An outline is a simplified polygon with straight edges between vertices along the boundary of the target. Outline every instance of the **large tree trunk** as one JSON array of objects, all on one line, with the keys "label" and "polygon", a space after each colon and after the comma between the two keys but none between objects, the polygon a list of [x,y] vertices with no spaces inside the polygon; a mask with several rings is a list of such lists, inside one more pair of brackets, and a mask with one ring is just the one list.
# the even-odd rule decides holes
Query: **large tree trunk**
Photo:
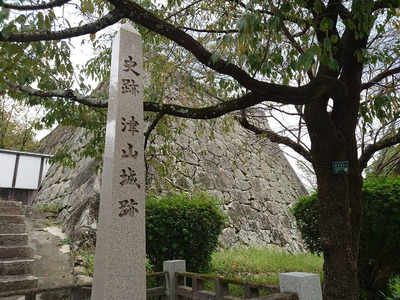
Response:
[{"label": "large tree trunk", "polygon": [[[325,98],[321,95],[320,99],[305,105],[304,116],[310,136],[313,165],[317,178],[319,206],[319,221],[322,246],[324,257],[324,283],[323,288],[324,300],[355,300],[359,299],[357,266],[362,214],[362,200],[361,191],[363,182],[361,174],[362,170],[358,161],[358,150],[356,138],[356,129],[358,118],[361,88],[361,78],[363,67],[363,62],[359,60],[355,54],[360,49],[365,48],[367,37],[356,39],[353,31],[349,30],[344,33],[348,41],[344,50],[338,56],[342,67],[341,72],[336,73],[330,69],[321,67],[319,73],[338,78],[342,82],[345,90],[342,96],[333,95],[334,99]],[[344,175],[333,175],[332,166],[333,161],[349,161],[349,173]],[[333,100],[333,107],[331,112],[327,112],[329,100]]]},{"label": "large tree trunk", "polygon": [[[361,197],[362,179],[357,157],[357,147],[355,135],[359,97],[359,89],[353,89],[346,94],[345,98],[335,102],[333,111],[328,113],[327,108],[328,99],[322,98],[305,106],[305,117],[311,140],[311,152],[313,160],[313,165],[317,176],[319,207],[319,220],[324,258],[324,282],[323,291],[325,300],[358,300],[358,289],[357,266],[362,209],[361,208]],[[332,166],[333,161],[349,161],[349,174],[341,175],[333,175]]]},{"label": "large tree trunk", "polygon": [[[354,300],[358,299],[358,287],[357,266],[361,217],[361,191],[362,181],[360,177],[355,174],[343,175],[332,175],[331,170],[327,169],[322,169],[318,171],[318,196],[320,203],[319,220],[323,251],[324,255],[324,300],[343,300],[348,299]],[[350,162],[350,166],[355,165]]]}]

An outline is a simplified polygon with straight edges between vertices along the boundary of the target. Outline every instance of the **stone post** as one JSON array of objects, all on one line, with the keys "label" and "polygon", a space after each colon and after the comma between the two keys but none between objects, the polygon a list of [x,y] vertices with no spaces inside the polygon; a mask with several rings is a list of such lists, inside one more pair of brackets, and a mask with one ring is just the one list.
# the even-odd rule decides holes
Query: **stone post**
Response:
[{"label": "stone post", "polygon": [[178,272],[186,272],[186,261],[184,260],[171,260],[169,261],[164,261],[163,264],[163,270],[164,272],[168,272],[168,279],[169,277],[168,284],[168,294],[169,300],[175,300],[176,298],[176,288],[175,273]]},{"label": "stone post", "polygon": [[125,24],[120,29],[113,42],[110,81],[106,136],[100,203],[95,259],[92,299],[97,300],[113,299],[124,300],[130,299],[141,300],[146,300],[145,234],[145,184],[143,112],[142,40],[140,35],[132,26]]},{"label": "stone post", "polygon": [[291,272],[289,273],[283,273],[279,274],[280,282],[280,292],[292,292],[298,294],[298,300],[322,300],[322,292],[321,287],[320,278],[318,274],[307,273],[301,272]]}]

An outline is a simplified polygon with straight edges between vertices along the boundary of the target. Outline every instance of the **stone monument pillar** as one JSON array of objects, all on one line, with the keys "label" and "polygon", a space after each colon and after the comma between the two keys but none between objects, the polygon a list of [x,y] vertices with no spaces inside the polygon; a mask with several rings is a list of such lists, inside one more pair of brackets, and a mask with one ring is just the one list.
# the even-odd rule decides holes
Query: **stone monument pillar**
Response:
[{"label": "stone monument pillar", "polygon": [[140,35],[132,26],[125,24],[120,29],[113,42],[107,122],[107,126],[98,224],[92,296],[94,300],[116,299],[121,300],[129,299],[142,300],[146,299],[145,239],[145,169],[144,160],[143,111],[142,40]]}]

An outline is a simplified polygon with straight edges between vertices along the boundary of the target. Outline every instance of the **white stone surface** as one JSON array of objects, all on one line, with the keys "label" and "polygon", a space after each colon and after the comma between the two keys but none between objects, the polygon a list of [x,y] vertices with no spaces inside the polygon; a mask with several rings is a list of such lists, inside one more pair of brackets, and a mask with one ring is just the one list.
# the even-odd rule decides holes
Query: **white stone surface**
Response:
[{"label": "white stone surface", "polygon": [[321,287],[320,278],[318,274],[307,273],[301,272],[291,272],[287,273],[282,273],[279,275],[280,281],[280,292],[289,292],[298,293],[298,300],[322,300],[322,292]]},{"label": "white stone surface", "polygon": [[63,244],[59,250],[60,251],[64,254],[70,253],[70,246],[69,244],[65,244],[64,246]]},{"label": "white stone surface", "polygon": [[66,236],[62,231],[62,229],[58,227],[53,226],[51,227],[47,227],[42,230],[45,231],[46,231],[55,236],[59,236],[61,239],[65,239],[66,237]]}]

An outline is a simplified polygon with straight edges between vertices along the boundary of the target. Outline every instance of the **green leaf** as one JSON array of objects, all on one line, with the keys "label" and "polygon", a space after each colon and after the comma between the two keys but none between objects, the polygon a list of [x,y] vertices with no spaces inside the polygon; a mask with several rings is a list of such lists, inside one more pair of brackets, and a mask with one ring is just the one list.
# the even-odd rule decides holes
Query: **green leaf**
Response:
[{"label": "green leaf", "polygon": [[0,23],[2,23],[8,19],[10,14],[10,13],[9,9],[4,8],[2,7],[0,11]]},{"label": "green leaf", "polygon": [[215,51],[212,55],[210,59],[210,64],[214,64],[219,60],[221,55],[220,51],[216,50],[218,51]]},{"label": "green leaf", "polygon": [[36,25],[38,29],[38,30],[42,31],[46,29],[47,29],[46,26],[43,14],[40,12],[36,14]]},{"label": "green leaf", "polygon": [[2,29],[1,32],[2,36],[6,39],[7,39],[11,36],[12,32],[10,29],[10,27],[6,27]]},{"label": "green leaf", "polygon": [[229,34],[227,34],[223,36],[223,41],[228,42],[229,43],[233,41],[233,37]]},{"label": "green leaf", "polygon": [[321,21],[320,25],[320,29],[326,33],[328,33],[328,31],[332,29],[333,25],[333,21],[329,18],[325,18]]},{"label": "green leaf", "polygon": [[92,0],[88,0],[90,1],[82,1],[82,11],[89,14],[93,14],[95,9],[94,6],[94,4]]},{"label": "green leaf", "polygon": [[56,17],[56,16],[53,10],[52,9],[47,12],[49,12],[49,16],[53,19],[57,18]]},{"label": "green leaf", "polygon": [[64,75],[67,73],[66,70],[65,65],[63,64],[59,64],[58,67],[58,72]]},{"label": "green leaf", "polygon": [[325,50],[330,51],[332,46],[332,43],[330,38],[329,37],[325,37],[323,41],[323,46]]}]

